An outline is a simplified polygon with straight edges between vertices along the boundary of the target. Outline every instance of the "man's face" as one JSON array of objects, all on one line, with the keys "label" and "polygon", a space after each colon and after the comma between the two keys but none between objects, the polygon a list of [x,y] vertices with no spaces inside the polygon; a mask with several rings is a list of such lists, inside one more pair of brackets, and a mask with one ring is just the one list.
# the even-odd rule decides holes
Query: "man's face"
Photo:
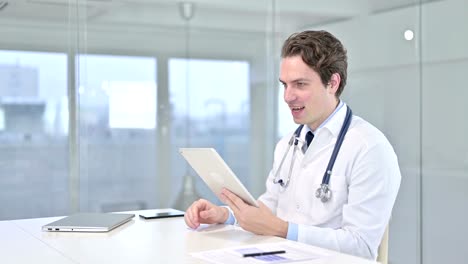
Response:
[{"label": "man's face", "polygon": [[299,55],[297,56],[283,58],[281,62],[280,75],[280,81],[284,87],[284,99],[291,111],[295,123],[300,124],[306,124],[313,130],[317,129],[322,122],[333,112],[337,104],[337,100],[335,97],[336,87],[335,89],[336,82],[332,85],[328,86],[324,86],[319,75],[305,63]]}]

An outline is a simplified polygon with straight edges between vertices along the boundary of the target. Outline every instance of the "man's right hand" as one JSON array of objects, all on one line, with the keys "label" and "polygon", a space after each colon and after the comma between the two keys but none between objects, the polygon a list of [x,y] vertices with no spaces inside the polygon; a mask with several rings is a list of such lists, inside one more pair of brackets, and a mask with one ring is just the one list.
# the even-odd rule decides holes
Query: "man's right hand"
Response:
[{"label": "man's right hand", "polygon": [[184,218],[186,225],[193,229],[198,228],[202,224],[209,224],[222,223],[226,222],[229,216],[229,212],[227,208],[223,207],[217,206],[208,201],[204,199],[199,199],[192,204],[186,211]]}]

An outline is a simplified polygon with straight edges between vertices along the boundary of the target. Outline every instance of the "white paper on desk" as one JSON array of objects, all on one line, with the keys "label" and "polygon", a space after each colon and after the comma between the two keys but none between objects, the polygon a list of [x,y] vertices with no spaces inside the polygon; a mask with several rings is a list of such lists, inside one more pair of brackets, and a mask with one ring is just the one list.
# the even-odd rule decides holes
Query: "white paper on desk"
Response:
[{"label": "white paper on desk", "polygon": [[[331,253],[326,252],[316,248],[300,243],[289,241],[285,241],[285,242],[271,243],[247,245],[239,247],[223,248],[223,249],[204,251],[190,254],[194,257],[199,258],[214,263],[231,263],[235,264],[250,263],[286,263],[290,262],[312,260],[322,258],[330,257]],[[243,257],[244,253],[260,252],[267,251],[276,251],[279,250],[284,250],[287,252],[283,254],[261,256],[257,257]]]}]

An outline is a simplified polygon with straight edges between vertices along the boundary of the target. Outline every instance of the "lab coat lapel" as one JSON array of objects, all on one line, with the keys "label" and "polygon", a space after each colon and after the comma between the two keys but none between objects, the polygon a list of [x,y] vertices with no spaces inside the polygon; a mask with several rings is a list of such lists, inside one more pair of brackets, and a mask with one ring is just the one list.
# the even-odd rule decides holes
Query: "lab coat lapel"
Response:
[{"label": "lab coat lapel", "polygon": [[322,152],[328,150],[328,149],[332,149],[336,140],[333,136],[327,129],[320,131],[314,138],[314,139],[307,150],[304,156],[303,161],[304,164],[308,163],[312,161],[316,158],[319,157]]},{"label": "lab coat lapel", "polygon": [[347,106],[346,107],[346,103],[336,114],[331,120],[322,127],[318,129],[312,142],[307,150],[303,159],[303,164],[305,164],[312,161],[323,154],[322,152],[326,151],[330,152],[330,157],[334,146],[336,142],[344,120],[345,119]]}]

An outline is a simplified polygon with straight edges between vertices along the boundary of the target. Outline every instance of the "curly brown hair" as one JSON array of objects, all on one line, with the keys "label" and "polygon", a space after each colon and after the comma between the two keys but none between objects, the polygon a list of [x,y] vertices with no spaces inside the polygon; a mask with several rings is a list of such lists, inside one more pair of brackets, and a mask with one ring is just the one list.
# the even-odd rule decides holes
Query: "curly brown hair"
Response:
[{"label": "curly brown hair", "polygon": [[329,83],[331,76],[335,73],[340,74],[341,80],[335,96],[339,98],[346,84],[347,74],[347,51],[339,40],[329,32],[321,30],[322,31],[305,31],[292,34],[283,44],[281,55],[282,58],[291,57],[299,55],[306,64],[319,74],[322,82],[325,86]]}]

